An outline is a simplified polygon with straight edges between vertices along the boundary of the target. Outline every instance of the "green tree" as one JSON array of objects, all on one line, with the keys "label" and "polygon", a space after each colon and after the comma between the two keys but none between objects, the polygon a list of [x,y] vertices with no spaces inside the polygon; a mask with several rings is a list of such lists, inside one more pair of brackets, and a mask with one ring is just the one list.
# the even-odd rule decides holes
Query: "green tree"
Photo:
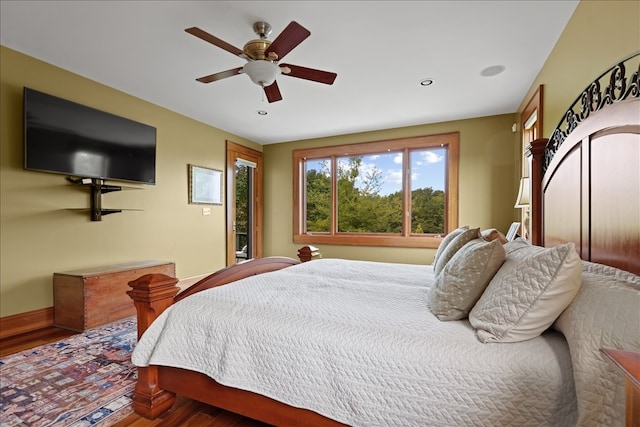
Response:
[{"label": "green tree", "polygon": [[[351,157],[346,160],[341,160],[337,172],[337,202],[338,232],[390,233],[397,234],[402,233],[402,191],[386,195],[380,195],[382,184],[382,171],[375,167],[365,174],[361,171],[362,157]],[[330,232],[331,212],[330,188],[331,184],[329,163],[325,161],[320,170],[312,169],[306,172],[307,220],[307,232]],[[427,187],[412,191],[411,222],[412,233],[444,234],[444,218],[445,192]]]},{"label": "green tree", "polygon": [[306,172],[306,228],[308,232],[326,232],[330,231],[331,217],[331,193],[330,189],[331,183],[331,179],[326,171],[313,169]]},{"label": "green tree", "polygon": [[412,233],[418,233],[440,234],[444,233],[444,219],[445,195],[442,190],[434,190],[430,187],[418,189],[412,191],[412,205],[411,209]]},{"label": "green tree", "polygon": [[337,207],[338,231],[343,232],[359,232],[363,231],[360,217],[362,216],[359,211],[359,203],[360,195],[356,185],[356,180],[359,174],[359,169],[362,159],[358,157],[350,157],[345,167],[343,162],[339,162],[337,184]]},{"label": "green tree", "polygon": [[339,171],[338,178],[338,231],[343,232],[396,233],[400,233],[402,229],[402,201],[398,194],[390,196],[383,196],[379,195],[382,185],[382,171],[375,167],[364,174],[361,172],[362,158],[358,157],[351,157]]},{"label": "green tree", "polygon": [[237,246],[236,250],[241,250],[243,246],[248,243],[246,235],[248,231],[249,196],[248,179],[249,167],[236,165],[235,177],[236,193],[235,199],[236,207],[235,222],[236,220],[236,232],[239,237],[236,242]]}]

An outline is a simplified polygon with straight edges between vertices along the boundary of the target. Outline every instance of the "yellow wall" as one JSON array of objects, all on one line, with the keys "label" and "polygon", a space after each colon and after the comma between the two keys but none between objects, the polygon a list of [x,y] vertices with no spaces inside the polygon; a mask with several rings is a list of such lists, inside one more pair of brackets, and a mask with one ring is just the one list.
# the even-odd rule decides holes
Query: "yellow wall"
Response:
[{"label": "yellow wall", "polygon": [[[260,146],[235,136],[1,46],[0,55],[0,135],[1,139],[0,174],[0,317],[53,306],[52,274],[56,272],[150,259],[174,261],[180,278],[203,274],[225,266],[225,214],[223,206],[211,206],[211,216],[203,216],[200,205],[188,205],[188,163],[224,170],[226,138],[261,151]],[[148,124],[157,128],[157,182],[155,186],[131,185],[142,189],[107,194],[103,196],[103,207],[143,209],[106,216],[101,222],[91,222],[87,213],[79,213],[67,209],[89,207],[88,190],[68,185],[62,175],[23,170],[22,92],[24,86],[28,87]]]},{"label": "yellow wall", "polygon": [[[519,110],[521,111],[539,85],[544,83],[543,120],[543,137],[549,137],[566,111],[578,96],[594,79],[621,59],[640,50],[640,1],[631,0],[619,1],[605,1],[583,0],[578,5],[562,34],[531,87]],[[627,70],[628,77],[636,70]]]},{"label": "yellow wall", "polygon": [[[511,128],[516,119],[515,113],[504,115],[356,134],[263,146],[265,169],[265,255],[295,255],[300,245],[292,243],[293,222],[292,151],[296,149],[374,141],[403,137],[437,134],[456,131],[460,131],[459,224],[484,228],[495,227],[505,232],[515,217],[513,206],[516,197],[515,178],[516,151],[519,147],[517,135],[512,132]],[[388,248],[376,247],[359,247],[335,245],[318,245],[324,257],[355,259],[422,264],[431,263],[435,249]]]}]

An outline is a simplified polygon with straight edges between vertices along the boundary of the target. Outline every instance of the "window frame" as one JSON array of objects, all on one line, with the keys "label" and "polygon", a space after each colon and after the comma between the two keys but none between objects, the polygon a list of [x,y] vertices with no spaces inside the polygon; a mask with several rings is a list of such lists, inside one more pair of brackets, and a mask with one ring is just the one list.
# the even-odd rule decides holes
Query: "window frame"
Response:
[{"label": "window frame", "polygon": [[[439,134],[342,145],[293,150],[293,242],[299,244],[325,244],[428,248],[437,248],[444,235],[458,227],[459,139],[459,132]],[[335,168],[332,166],[331,199],[331,230],[327,233],[305,233],[306,204],[305,197],[305,160],[310,159],[319,159],[378,154],[387,151],[403,151],[403,157],[403,228],[401,235],[374,233],[337,233],[336,201],[337,181]],[[447,148],[447,163],[445,167],[445,233],[441,235],[412,234],[409,226],[411,209],[410,181],[406,179],[409,168],[409,150],[436,148]]]}]

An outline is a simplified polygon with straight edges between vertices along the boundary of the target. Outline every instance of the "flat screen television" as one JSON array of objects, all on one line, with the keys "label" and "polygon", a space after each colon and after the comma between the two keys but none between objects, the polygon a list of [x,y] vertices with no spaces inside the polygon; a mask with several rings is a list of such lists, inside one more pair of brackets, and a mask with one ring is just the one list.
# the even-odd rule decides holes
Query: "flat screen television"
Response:
[{"label": "flat screen television", "polygon": [[24,87],[24,169],[62,174],[74,177],[123,181],[155,185],[156,147],[156,131],[154,127]]}]

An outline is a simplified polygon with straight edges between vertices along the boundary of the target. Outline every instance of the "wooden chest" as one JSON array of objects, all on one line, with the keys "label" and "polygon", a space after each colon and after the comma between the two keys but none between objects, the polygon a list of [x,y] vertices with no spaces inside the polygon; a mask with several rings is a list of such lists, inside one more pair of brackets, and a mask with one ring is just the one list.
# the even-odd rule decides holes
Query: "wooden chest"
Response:
[{"label": "wooden chest", "polygon": [[59,327],[76,331],[82,331],[136,314],[133,302],[126,293],[130,288],[127,283],[145,274],[160,273],[175,277],[175,266],[174,262],[152,261],[142,261],[133,263],[113,265],[94,268],[55,273],[53,277],[54,299],[54,324]]}]

